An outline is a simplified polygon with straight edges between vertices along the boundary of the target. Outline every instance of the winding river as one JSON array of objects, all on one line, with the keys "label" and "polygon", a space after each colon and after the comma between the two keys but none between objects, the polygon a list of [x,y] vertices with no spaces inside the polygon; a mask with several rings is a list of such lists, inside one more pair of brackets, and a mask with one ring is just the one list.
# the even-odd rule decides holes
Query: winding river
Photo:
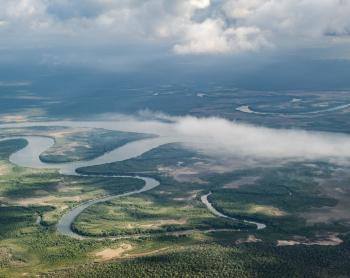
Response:
[{"label": "winding river", "polygon": [[[205,204],[210,212],[219,217],[230,219],[234,221],[240,221],[239,219],[228,216],[220,212],[209,202],[208,197],[212,194],[211,192],[207,194],[200,197],[203,204]],[[248,220],[240,220],[243,221],[245,223],[255,225],[258,231],[266,228],[266,225],[262,223],[257,222]]]},{"label": "winding river", "polygon": [[[42,162],[39,155],[54,145],[55,141],[51,137],[35,136],[23,136],[4,138],[0,140],[1,141],[20,138],[25,139],[28,143],[24,148],[10,155],[10,161],[18,166],[25,167],[47,169],[58,169],[60,173],[64,175],[85,176],[75,171],[79,168],[126,160],[137,157],[150,150],[158,147],[164,144],[175,142],[178,140],[170,136],[161,136],[155,138],[139,140],[131,142],[91,160],[66,163],[60,163],[54,164]],[[140,189],[116,195],[112,195],[88,201],[81,204],[73,208],[63,215],[57,225],[57,230],[60,234],[79,239],[84,239],[85,237],[78,234],[72,230],[72,224],[79,214],[92,205],[112,200],[118,198],[137,194],[148,191],[155,188],[161,184],[158,181],[149,177],[137,176],[109,175],[107,176],[101,175],[97,177],[132,178],[144,181],[144,186]],[[209,194],[202,196],[201,200],[214,215],[230,219],[237,221],[238,219],[232,218],[217,211],[208,200]],[[265,229],[265,224],[244,220],[245,223],[255,224],[258,230]],[[92,177],[97,175],[88,175]],[[0,125],[0,128],[5,126]],[[32,124],[27,126],[34,126]]]},{"label": "winding river", "polygon": [[[162,137],[140,140],[128,143],[123,146],[101,156],[91,160],[68,163],[53,164],[42,162],[39,157],[42,152],[53,146],[54,140],[48,137],[34,136],[25,136],[21,137],[14,137],[3,139],[1,140],[23,138],[28,142],[27,146],[20,150],[14,153],[10,157],[10,161],[18,166],[35,168],[58,169],[61,174],[68,175],[85,176],[75,172],[78,168],[120,161],[136,157],[146,152],[163,144],[171,142],[173,141],[168,138]],[[121,194],[108,196],[101,198],[88,201],[81,204],[73,208],[65,214],[61,218],[57,225],[57,231],[61,234],[76,238],[83,238],[82,236],[74,232],[71,228],[72,224],[79,214],[92,205],[112,200],[118,198],[128,196],[145,192],[159,186],[159,181],[149,177],[116,175],[110,176],[98,175],[98,177],[131,178],[139,179],[143,181],[144,185],[141,189],[128,192]],[[97,175],[88,175],[92,177]]]},{"label": "winding river", "polygon": [[270,115],[289,116],[301,116],[314,115],[331,112],[342,110],[346,109],[350,107],[350,106],[349,102],[348,104],[339,105],[334,107],[327,108],[313,111],[305,112],[293,113],[273,112],[261,112],[253,110],[249,105],[245,105],[237,107],[236,110],[244,113],[262,115]]}]

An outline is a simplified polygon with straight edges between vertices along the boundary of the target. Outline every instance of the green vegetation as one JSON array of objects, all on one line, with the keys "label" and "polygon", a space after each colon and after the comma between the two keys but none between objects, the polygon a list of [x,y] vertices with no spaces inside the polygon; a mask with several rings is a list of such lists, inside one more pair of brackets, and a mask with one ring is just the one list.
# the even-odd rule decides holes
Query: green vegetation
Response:
[{"label": "green vegetation", "polygon": [[27,227],[31,226],[35,223],[38,216],[44,213],[53,209],[49,207],[42,207],[38,206],[34,207],[27,207],[14,206],[10,207],[0,207],[0,221],[1,225],[0,234],[0,239],[3,239],[13,237],[17,237],[21,233],[26,230]]},{"label": "green vegetation", "polygon": [[119,147],[127,143],[138,140],[154,137],[153,135],[127,132],[105,130],[103,129],[93,129],[85,131],[70,133],[62,137],[55,138],[55,145],[44,153],[40,155],[40,159],[45,162],[56,163],[85,160],[94,158]]},{"label": "green vegetation", "polygon": [[115,245],[109,241],[80,241],[57,235],[55,225],[66,209],[82,201],[110,194],[116,194],[143,187],[143,182],[126,178],[115,179],[109,178],[68,177],[60,176],[55,170],[36,170],[18,167],[9,163],[8,158],[11,153],[20,149],[26,145],[26,141],[21,139],[0,141],[0,190],[1,194],[0,219],[0,277],[17,277],[27,273],[31,276],[41,271],[59,268],[63,266],[73,266],[78,263],[90,261],[89,252],[103,247]]},{"label": "green vegetation", "polygon": [[[247,170],[230,174],[218,175],[210,177],[209,180],[216,185],[213,190],[213,194],[208,197],[216,209],[225,214],[240,219],[251,219],[268,224],[268,229],[285,235],[294,234],[310,236],[316,233],[332,232],[342,232],[346,231],[346,225],[340,225],[340,223],[335,223],[308,225],[305,218],[302,217],[303,213],[313,208],[328,207],[333,207],[337,205],[338,201],[331,197],[326,196],[320,189],[316,180],[326,180],[330,178],[331,174],[329,170],[332,166],[325,164],[319,164],[314,168],[314,164],[308,165],[301,163],[292,163],[279,167]],[[236,187],[233,181],[241,176],[241,178],[247,175],[251,175],[259,173],[259,178],[254,180],[251,184],[243,184]],[[224,188],[218,184],[226,184]]]},{"label": "green vegetation", "polygon": [[74,228],[78,233],[90,236],[102,236],[107,235],[112,236],[132,234],[154,233],[169,232],[198,229],[196,230],[222,229],[238,229],[245,226],[223,218],[219,218],[213,215],[197,200],[193,200],[184,205],[183,202],[159,201],[159,199],[152,198],[145,195],[144,196],[124,198],[92,206],[83,212],[77,219],[74,224]]},{"label": "green vegetation", "polygon": [[27,145],[27,141],[22,139],[16,139],[12,140],[7,140],[0,142],[1,146],[0,151],[0,158],[3,160],[7,160],[12,153],[19,150],[23,148]]},{"label": "green vegetation", "polygon": [[198,230],[221,229],[238,229],[246,226],[241,223],[213,216],[200,201],[201,192],[209,186],[192,181],[184,182],[179,182],[171,176],[178,169],[192,166],[206,158],[190,150],[184,148],[179,144],[167,144],[147,152],[139,157],[120,162],[88,167],[79,169],[80,174],[134,174],[140,173],[155,177],[160,181],[161,186],[138,197],[119,199],[90,207],[79,216],[74,224],[74,229],[80,233],[91,236],[136,234],[143,233],[155,233],[198,229]]},{"label": "green vegetation", "polygon": [[4,206],[23,206],[28,207],[45,206],[56,209],[40,213],[42,217],[42,224],[49,225],[54,225],[65,210],[83,201],[113,194],[119,194],[128,191],[142,188],[143,182],[139,180],[128,178],[81,177],[69,176],[61,176],[56,170],[36,169],[23,168],[15,166],[8,162],[8,157],[12,152],[22,148],[26,145],[26,141],[21,139],[0,142],[0,203]]},{"label": "green vegetation", "polygon": [[205,157],[191,150],[182,147],[181,144],[172,143],[160,146],[141,155],[141,156],[124,161],[94,166],[86,167],[78,169],[78,173],[89,174],[116,174],[120,173],[124,174],[145,173],[149,175],[153,174],[158,175],[160,168],[167,170],[166,167],[174,167],[179,166],[184,167],[193,165],[198,162],[205,160]]},{"label": "green vegetation", "polygon": [[52,127],[34,127],[10,129],[1,129],[1,137],[20,136],[28,136],[33,135],[48,136],[54,138],[55,142],[54,146],[40,155],[40,159],[45,162],[52,163],[60,163],[84,160],[92,159],[121,146],[127,143],[138,140],[155,137],[153,136],[155,135],[129,132],[114,131],[98,128],[79,128],[54,126]]},{"label": "green vegetation", "polygon": [[[211,169],[215,164],[211,159],[175,144],[165,145],[130,160],[80,169],[81,173],[108,174],[139,174],[153,176],[162,183],[159,187],[139,195],[126,197],[95,205],[84,211],[74,223],[74,229],[80,233],[91,236],[102,236],[137,235],[141,237],[118,240],[78,240],[56,234],[55,224],[67,209],[84,201],[111,194],[116,194],[141,188],[142,181],[129,178],[61,176],[56,170],[36,170],[14,166],[7,160],[10,154],[26,145],[26,140],[9,140],[0,143],[0,277],[39,276],[48,277],[218,277],[313,277],[347,277],[349,272],[350,240],[346,223],[340,220],[321,223],[308,223],[305,214],[313,209],[332,209],[341,201],[333,195],[329,195],[324,184],[334,184],[342,190],[347,190],[346,176],[341,177],[342,172],[331,164],[311,161],[288,163],[276,166],[240,169],[219,174]],[[200,196],[211,191],[209,199],[217,210],[236,218],[257,220],[267,224],[267,229],[258,231],[252,227],[241,222],[217,217],[210,213],[200,200]],[[344,242],[334,246],[303,245],[277,246],[280,241],[325,244],[328,235]],[[111,257],[103,258],[98,254],[105,251],[112,253]],[[238,232],[221,230],[208,232],[212,229],[242,229]],[[333,182],[335,174],[337,182]]]},{"label": "green vegetation", "polygon": [[347,277],[350,270],[348,259],[350,255],[350,247],[348,243],[338,247],[328,247],[312,246],[306,247],[294,246],[282,248],[260,243],[236,246],[225,244],[201,244],[172,251],[165,254],[110,263],[84,265],[74,268],[49,274],[48,277],[170,277],[279,277]]},{"label": "green vegetation", "polygon": [[[327,163],[311,162],[303,162],[287,163],[281,167],[249,168],[221,174],[210,171],[213,162],[209,158],[184,148],[179,144],[167,144],[143,154],[139,157],[120,162],[78,169],[83,174],[129,174],[138,173],[147,174],[155,177],[161,182],[162,186],[146,194],[143,200],[136,200],[135,204],[141,204],[148,201],[152,203],[151,207],[160,208],[172,206],[176,212],[181,211],[181,207],[191,206],[195,209],[200,207],[199,196],[209,191],[214,192],[208,199],[213,203],[214,207],[226,215],[241,219],[249,219],[268,224],[268,231],[287,236],[294,235],[314,236],[316,232],[321,233],[346,231],[346,226],[339,223],[335,223],[308,225],[302,214],[310,209],[325,207],[333,207],[337,205],[337,199],[325,195],[318,186],[318,180],[326,180],[332,177],[333,166]],[[130,221],[140,221],[140,219],[128,219],[128,203],[118,208],[115,203],[109,204],[102,204],[84,212],[79,220],[83,222],[75,225],[76,229],[87,234],[88,230],[92,233],[101,232],[102,228],[95,230],[93,226],[100,227],[104,223],[115,228],[107,228],[104,232],[115,234],[126,232],[121,226],[125,226],[126,219]],[[98,211],[103,212],[104,217],[95,222],[93,215],[99,215]],[[195,177],[185,175],[189,172],[196,172]],[[134,229],[129,229],[127,232],[133,233]],[[113,227],[113,223],[120,223]],[[127,211],[120,212],[123,208]]]},{"label": "green vegetation", "polygon": [[10,198],[14,198],[26,196],[32,196],[35,192],[39,195],[43,194],[42,190],[49,192],[53,190],[53,185],[57,182],[58,176],[55,171],[32,170],[18,167],[9,163],[8,158],[10,154],[26,146],[27,142],[22,139],[16,139],[14,140],[9,140],[0,142],[0,185],[1,183],[0,193],[3,198],[0,201],[5,202]]}]

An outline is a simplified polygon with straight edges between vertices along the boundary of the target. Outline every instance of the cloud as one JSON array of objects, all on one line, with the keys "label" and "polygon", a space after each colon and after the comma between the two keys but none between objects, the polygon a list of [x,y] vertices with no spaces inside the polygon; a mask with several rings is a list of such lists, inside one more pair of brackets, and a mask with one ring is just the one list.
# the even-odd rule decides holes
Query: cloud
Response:
[{"label": "cloud", "polygon": [[5,0],[3,4],[5,4],[4,6],[7,16],[11,19],[16,19],[30,18],[34,19],[34,17],[37,17],[45,14],[45,10],[46,6],[44,2],[40,0],[27,0],[11,1],[7,1]]},{"label": "cloud", "polygon": [[241,27],[235,28],[233,27],[225,29],[224,27],[225,23],[221,20],[216,20],[208,19],[205,21],[200,23],[196,23],[189,26],[185,33],[185,41],[181,44],[176,44],[174,47],[174,51],[179,54],[194,54],[217,53],[237,52],[251,50],[256,50],[269,45],[265,38],[261,35],[261,30],[255,27]]},{"label": "cloud", "polygon": [[160,0],[122,0],[118,1],[104,0],[78,0],[74,1],[62,0],[1,0],[0,22],[7,22],[0,30],[5,30],[2,36],[6,35],[18,41],[22,41],[21,35],[26,34],[28,40],[38,38],[45,39],[54,37],[58,35],[60,43],[65,40],[86,43],[82,38],[91,37],[91,43],[94,37],[98,37],[98,41],[109,43],[127,39],[134,38],[146,41],[150,40],[169,44],[169,48],[178,54],[199,54],[236,53],[259,50],[273,46],[277,48],[286,47],[300,47],[329,44],[336,42],[347,40],[350,27],[350,2],[343,0],[223,0],[219,1],[209,0],[180,0],[176,1]]},{"label": "cloud", "polygon": [[[182,116],[174,117],[159,113],[153,114],[149,111],[145,111],[136,116],[117,114],[104,114],[92,116],[83,122],[70,121],[34,123],[38,126],[50,126],[54,124],[58,126],[87,127],[101,128],[131,132],[150,133],[157,134],[166,138],[171,142],[180,142],[185,144],[186,146],[218,158],[234,158],[270,159],[274,160],[283,159],[294,159],[331,160],[337,162],[349,162],[350,156],[350,135],[345,134],[286,129],[278,129],[270,128],[232,121],[222,118],[214,117],[202,118],[191,116]],[[19,124],[23,127],[33,125],[32,122]],[[10,123],[2,127],[14,127]]]},{"label": "cloud", "polygon": [[327,42],[326,34],[331,30],[338,33],[342,33],[350,27],[350,21],[347,15],[350,11],[350,2],[340,0],[322,0],[318,1],[314,0],[271,0],[267,1],[263,0],[227,0],[223,6],[223,10],[226,16],[231,19],[236,21],[238,25],[252,26],[256,26],[263,30],[267,40],[277,45],[279,44],[279,40],[288,38],[291,40],[296,40],[296,45],[298,42],[314,44]]},{"label": "cloud", "polygon": [[105,126],[105,128],[111,128],[127,131],[135,131],[147,133],[152,133],[171,138],[177,142],[182,142],[187,146],[216,157],[221,158],[235,158],[239,157],[243,158],[264,159],[308,159],[323,160],[336,159],[339,161],[350,159],[350,135],[338,133],[332,133],[300,130],[296,129],[280,129],[270,128],[228,120],[223,118],[215,117],[211,117],[203,118],[191,116],[171,116],[160,113],[153,113],[150,111],[144,111],[137,116],[129,116],[117,114],[104,114],[94,119],[104,122],[107,118],[109,126]]},{"label": "cloud", "polygon": [[207,118],[186,117],[182,118],[177,118],[174,124],[174,129],[179,136],[185,140],[187,145],[212,155],[237,157],[240,156],[258,158],[285,159],[291,158],[304,159],[350,158],[350,136],[341,134],[327,133],[298,130],[276,129],[269,128],[234,122],[219,118]]}]

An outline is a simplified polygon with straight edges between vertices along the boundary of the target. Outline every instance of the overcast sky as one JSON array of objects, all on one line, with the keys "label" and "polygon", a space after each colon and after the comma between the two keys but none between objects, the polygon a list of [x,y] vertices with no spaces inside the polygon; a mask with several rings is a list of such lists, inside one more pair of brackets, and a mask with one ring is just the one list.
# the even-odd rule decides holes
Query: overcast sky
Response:
[{"label": "overcast sky", "polygon": [[322,57],[327,56],[334,58],[348,59],[350,27],[350,0],[345,0],[0,0],[0,12],[1,60],[10,52],[28,50],[35,50],[40,52],[42,62],[59,63],[65,60],[76,62],[93,57],[95,61],[103,60],[107,63],[116,59],[122,64],[127,64],[128,59],[146,60],[169,56],[182,61],[196,57],[248,57],[252,55],[263,57],[267,55],[302,52],[306,49],[321,49]]}]

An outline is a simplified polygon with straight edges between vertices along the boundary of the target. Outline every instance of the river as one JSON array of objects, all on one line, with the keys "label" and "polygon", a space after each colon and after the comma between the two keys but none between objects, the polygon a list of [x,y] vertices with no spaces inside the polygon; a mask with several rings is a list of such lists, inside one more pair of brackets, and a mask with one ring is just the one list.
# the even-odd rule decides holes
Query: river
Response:
[{"label": "river", "polygon": [[[46,163],[40,160],[40,154],[54,145],[55,141],[51,137],[35,136],[22,136],[6,138],[1,139],[0,142],[7,139],[24,138],[28,143],[24,148],[10,155],[10,161],[18,166],[45,169],[58,169],[61,174],[66,175],[84,176],[75,171],[79,168],[126,160],[137,157],[150,150],[168,143],[177,142],[178,139],[170,136],[163,136],[168,132],[158,133],[158,137],[130,142],[116,149],[90,160],[65,163]],[[141,189],[132,191],[117,195],[107,196],[85,202],[73,208],[64,214],[57,224],[57,230],[59,233],[70,237],[82,239],[83,237],[72,230],[72,224],[77,217],[81,213],[87,208],[95,204],[105,202],[114,199],[141,193],[155,188],[160,185],[158,181],[150,177],[136,176],[119,176],[121,175],[108,176],[98,175],[98,177],[131,178],[139,179],[143,181],[144,185]],[[4,127],[8,128],[15,127],[44,126],[67,126],[74,127],[81,126],[110,128],[115,131],[117,127],[125,131],[135,131],[128,128],[121,128],[121,125],[112,124],[108,122],[101,125],[100,122],[45,122],[41,123],[9,124],[4,125],[0,125],[0,128]],[[238,220],[225,215],[219,212],[211,205],[207,199],[208,195],[202,196],[202,201],[214,215],[231,219],[236,221]],[[266,227],[265,225],[260,223],[244,220],[244,222],[257,225],[257,229],[262,229]],[[156,127],[152,132],[159,131],[159,127]]]}]

